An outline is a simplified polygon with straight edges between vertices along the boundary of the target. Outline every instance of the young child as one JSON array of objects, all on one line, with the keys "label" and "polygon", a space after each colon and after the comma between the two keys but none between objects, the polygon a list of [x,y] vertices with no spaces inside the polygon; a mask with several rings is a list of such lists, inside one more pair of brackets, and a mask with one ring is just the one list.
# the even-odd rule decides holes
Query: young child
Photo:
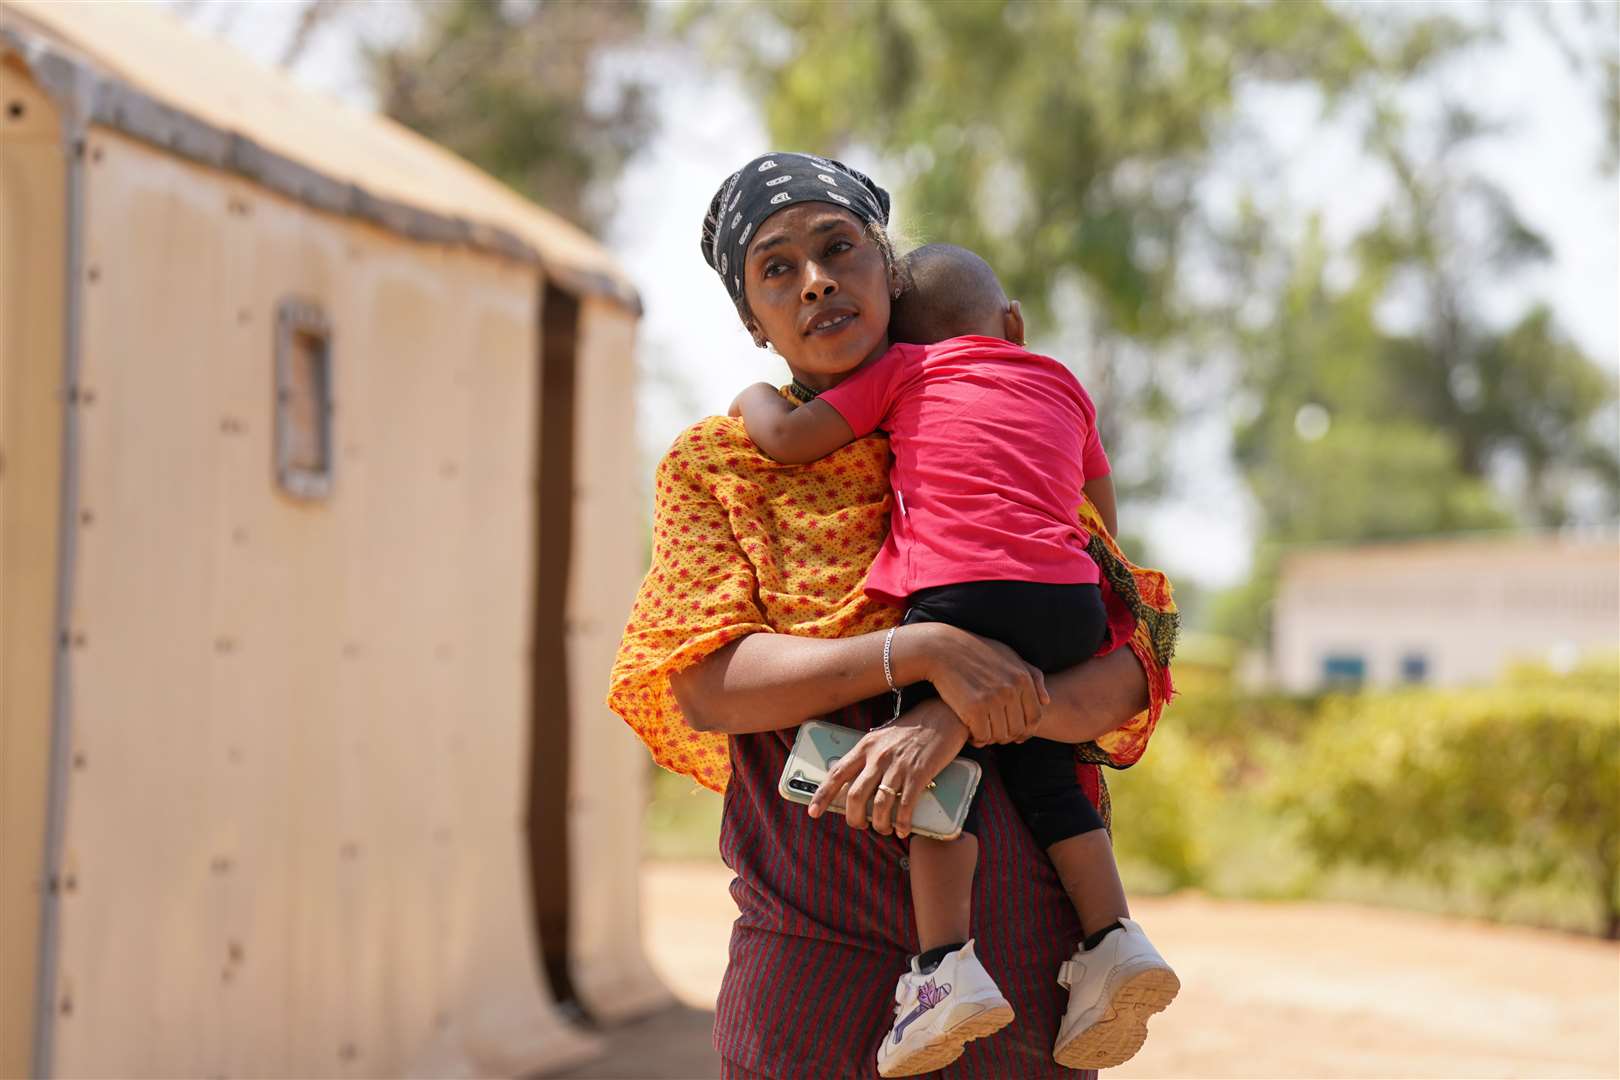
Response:
[{"label": "young child", "polygon": [[[891,436],[893,503],[890,533],[867,578],[867,594],[906,607],[903,623],[941,621],[1002,642],[1044,673],[1065,669],[1094,655],[1107,636],[1099,575],[1075,512],[1085,494],[1114,529],[1114,495],[1091,401],[1073,375],[1055,360],[1025,351],[1020,307],[1007,299],[991,267],[972,252],[948,245],[928,245],[907,258],[910,286],[894,305],[890,335],[900,343],[812,400],[797,405],[763,382],[747,388],[732,407],[761,451],[787,464],[813,461],[881,427]],[[993,747],[1004,785],[1076,905],[1085,938],[1058,975],[1071,994],[1053,1052],[1058,1063],[1073,1068],[1112,1068],[1133,1056],[1146,1038],[1146,1018],[1168,1006],[1180,988],[1178,979],[1129,915],[1104,824],[1078,785],[1073,746],[1036,737]],[[896,985],[896,1023],[877,1053],[881,1076],[905,1076],[940,1068],[958,1058],[966,1041],[991,1034],[1012,1020],[1013,1010],[975,956],[967,930],[977,846],[976,814],[971,811],[962,836],[948,843],[912,836],[909,862],[922,951]],[[924,936],[925,915],[930,925],[956,925],[955,940],[929,942]],[[934,695],[924,682],[900,690],[902,709]]]}]

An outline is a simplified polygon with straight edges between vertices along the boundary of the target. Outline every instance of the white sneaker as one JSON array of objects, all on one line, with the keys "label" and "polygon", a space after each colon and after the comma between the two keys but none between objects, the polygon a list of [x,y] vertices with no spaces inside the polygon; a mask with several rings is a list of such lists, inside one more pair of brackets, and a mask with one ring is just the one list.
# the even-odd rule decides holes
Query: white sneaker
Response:
[{"label": "white sneaker", "polygon": [[960,1058],[966,1042],[992,1034],[1014,1020],[1014,1010],[977,959],[972,939],[946,956],[935,970],[925,975],[919,971],[916,957],[911,960],[911,970],[900,977],[896,989],[895,1024],[877,1051],[878,1072],[884,1077],[906,1076],[938,1070]]},{"label": "white sneaker", "polygon": [[1120,919],[1123,929],[1108,934],[1092,951],[1079,950],[1060,967],[1058,982],[1070,990],[1070,998],[1052,1055],[1059,1064],[1072,1069],[1098,1069],[1116,1067],[1134,1056],[1146,1040],[1148,1017],[1168,1007],[1179,991],[1180,981],[1134,920]]}]

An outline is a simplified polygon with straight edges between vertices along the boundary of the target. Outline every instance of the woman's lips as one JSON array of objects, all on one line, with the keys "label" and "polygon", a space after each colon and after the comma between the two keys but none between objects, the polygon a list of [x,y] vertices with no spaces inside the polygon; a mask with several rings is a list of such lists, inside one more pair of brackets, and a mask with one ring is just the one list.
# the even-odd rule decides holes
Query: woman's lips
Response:
[{"label": "woman's lips", "polygon": [[805,336],[825,336],[835,334],[847,328],[857,318],[857,312],[841,312],[824,314],[816,317],[805,331]]}]

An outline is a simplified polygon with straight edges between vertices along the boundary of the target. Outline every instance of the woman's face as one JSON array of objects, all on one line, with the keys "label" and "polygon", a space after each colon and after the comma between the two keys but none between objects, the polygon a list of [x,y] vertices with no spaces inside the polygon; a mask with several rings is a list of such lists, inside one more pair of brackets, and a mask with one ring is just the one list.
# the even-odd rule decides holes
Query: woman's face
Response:
[{"label": "woman's face", "polygon": [[882,250],[855,215],[831,204],[806,203],[778,212],[767,219],[750,246],[745,261],[744,292],[762,334],[787,361],[797,378],[816,390],[828,388],[889,348],[890,274]]}]

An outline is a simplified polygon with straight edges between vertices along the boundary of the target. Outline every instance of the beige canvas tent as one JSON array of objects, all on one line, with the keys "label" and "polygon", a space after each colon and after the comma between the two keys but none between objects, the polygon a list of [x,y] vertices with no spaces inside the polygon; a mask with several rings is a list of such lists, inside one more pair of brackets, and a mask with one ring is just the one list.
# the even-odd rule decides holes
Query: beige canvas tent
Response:
[{"label": "beige canvas tent", "polygon": [[640,951],[635,873],[644,756],[597,702],[642,561],[630,414],[637,295],[609,257],[586,236],[407,130],[304,91],[144,5],[0,0],[0,946],[0,1075],[160,1076],[520,1075],[592,1052],[592,1040],[558,1019],[554,990],[610,1020],[659,998]]}]

